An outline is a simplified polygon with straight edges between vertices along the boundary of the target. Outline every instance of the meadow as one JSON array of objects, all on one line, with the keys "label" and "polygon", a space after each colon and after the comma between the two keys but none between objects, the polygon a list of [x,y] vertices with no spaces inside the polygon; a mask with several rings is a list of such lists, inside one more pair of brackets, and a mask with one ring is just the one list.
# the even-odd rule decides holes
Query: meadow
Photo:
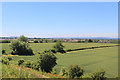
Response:
[{"label": "meadow", "polygon": [[[83,50],[68,52],[64,54],[55,54],[57,57],[57,65],[53,68],[58,71],[57,72],[58,75],[62,67],[66,67],[66,69],[69,65],[73,64],[77,64],[83,68],[84,68],[84,76],[90,76],[91,73],[101,69],[104,69],[106,72],[105,76],[107,76],[109,78],[117,77],[118,75],[118,46],[116,46],[112,47],[101,48],[93,49]],[[102,46],[106,46],[115,45],[117,44],[107,43],[63,43],[63,44],[65,47],[65,49],[71,49],[82,48],[89,47]],[[30,45],[35,53],[45,51],[43,50],[51,49],[54,44],[55,43],[30,43]],[[22,58],[25,60],[35,60],[40,56],[36,55],[33,55],[35,56],[15,56],[11,57],[14,59],[9,63],[16,65],[17,65],[17,61]],[[3,43],[2,48],[6,50],[8,53],[10,49],[9,47],[9,44],[7,43]]]}]

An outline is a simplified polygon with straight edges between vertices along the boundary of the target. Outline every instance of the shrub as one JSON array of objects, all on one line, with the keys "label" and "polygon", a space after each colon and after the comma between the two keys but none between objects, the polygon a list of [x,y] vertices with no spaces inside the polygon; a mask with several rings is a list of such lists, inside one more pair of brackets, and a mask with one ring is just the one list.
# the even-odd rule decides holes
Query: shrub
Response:
[{"label": "shrub", "polygon": [[32,64],[31,61],[27,60],[29,61],[25,61],[23,64],[25,67],[32,68]]},{"label": "shrub", "polygon": [[8,52],[7,54],[5,50],[2,50],[2,54],[4,55],[8,55]]},{"label": "shrub", "polygon": [[55,45],[53,46],[55,51],[56,52],[65,53],[65,50],[63,49],[64,47],[60,41],[57,41]]},{"label": "shrub", "polygon": [[57,70],[55,69],[53,69],[52,72],[53,74],[57,74]]},{"label": "shrub", "polygon": [[60,74],[61,76],[68,75],[68,74],[65,68],[63,68],[65,67],[61,68]]},{"label": "shrub", "polygon": [[31,64],[31,68],[39,71],[40,69],[39,63],[36,61],[32,61]]},{"label": "shrub", "polygon": [[6,58],[2,58],[2,63],[5,64],[9,65],[9,60]]},{"label": "shrub", "polygon": [[16,55],[34,55],[32,49],[30,48],[28,43],[21,41],[15,40],[17,41],[13,41],[10,45],[11,49],[15,52],[11,52],[11,54]]},{"label": "shrub", "polygon": [[43,71],[47,72],[51,72],[53,67],[57,64],[56,61],[57,58],[56,57],[54,54],[49,52],[50,53],[46,52],[48,53],[41,53],[39,59],[38,63],[37,61],[38,65],[37,64],[38,68],[39,68]]},{"label": "shrub", "polygon": [[34,43],[38,43],[37,39],[36,41],[35,39]]},{"label": "shrub", "polygon": [[92,73],[91,78],[92,76],[93,80],[105,80],[107,78],[103,75],[105,75],[105,71],[104,70],[100,70],[102,71],[99,71]]},{"label": "shrub", "polygon": [[19,66],[25,62],[24,59],[20,59],[18,62],[18,64]]},{"label": "shrub", "polygon": [[73,78],[77,77],[78,78],[82,76],[83,74],[83,69],[77,65],[70,65],[68,69],[68,74],[69,78]]},{"label": "shrub", "polygon": [[10,54],[15,55],[17,54],[16,51],[12,51],[14,50],[10,51]]},{"label": "shrub", "polygon": [[[52,53],[56,53],[55,50],[51,49],[50,50],[46,50],[42,53],[47,53],[48,52]],[[39,52],[38,54],[40,54]]]},{"label": "shrub", "polygon": [[2,54],[6,53],[5,52],[5,50],[2,50]]},{"label": "shrub", "polygon": [[12,57],[8,57],[8,60],[11,61],[12,59]]}]

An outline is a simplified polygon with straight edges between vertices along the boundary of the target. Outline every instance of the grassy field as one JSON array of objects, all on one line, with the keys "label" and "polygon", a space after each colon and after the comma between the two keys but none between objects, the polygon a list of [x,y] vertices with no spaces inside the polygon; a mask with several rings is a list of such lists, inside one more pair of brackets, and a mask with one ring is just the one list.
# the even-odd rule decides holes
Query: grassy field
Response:
[{"label": "grassy field", "polygon": [[[57,65],[53,68],[56,69],[58,73],[59,73],[59,72],[62,67],[66,67],[66,69],[69,65],[73,64],[77,64],[82,67],[83,67],[85,72],[84,71],[85,76],[88,75],[90,75],[91,72],[94,72],[98,70],[103,69],[106,71],[106,76],[110,78],[117,77],[118,71],[118,47],[116,46],[117,47],[102,48],[94,49],[79,51],[72,52],[64,54],[56,54],[57,58],[58,58],[57,61]],[[40,56],[34,55],[36,56],[13,56],[13,61],[11,61],[11,64],[17,64],[17,61],[22,58],[26,60],[35,60]]]},{"label": "grassy field", "polygon": [[[68,49],[75,49],[84,48],[91,47],[102,46],[106,46],[115,45],[117,44],[109,43],[63,43],[64,47],[65,45],[65,50]],[[53,45],[56,43],[30,43],[30,45],[36,55],[37,52],[43,52],[44,50],[48,50],[53,48]],[[9,44],[10,46],[10,43],[0,43],[1,44],[2,44],[2,49],[3,49],[7,50],[5,51],[9,53],[11,49],[10,50]]]},{"label": "grassy field", "polygon": [[[85,76],[89,75],[90,77],[90,73],[93,72],[98,71],[96,70],[104,69],[106,72],[106,76],[112,78],[117,76],[118,72],[118,47],[117,46],[106,48],[101,48],[85,50],[79,51],[75,51],[63,54],[54,54],[56,55],[58,59],[57,60],[57,64],[54,68],[55,70],[56,68],[58,75],[62,67],[66,67],[66,69],[69,65],[73,64],[77,64],[82,67],[83,67],[85,72],[84,71]],[[65,47],[65,49],[75,49],[91,47],[104,46],[116,45],[117,44],[107,43],[63,43],[63,44]],[[33,49],[34,53],[41,52],[45,50],[48,50],[53,48],[54,43],[30,43],[31,48]],[[36,59],[40,56],[37,55],[33,55],[35,56],[12,56],[13,60],[9,63],[12,64],[16,65],[18,64],[17,61],[22,58],[25,60],[38,60]],[[6,50],[6,52],[10,52],[10,50],[9,43],[3,43],[1,48]]]},{"label": "grassy field", "polygon": [[87,73],[87,75],[92,72],[102,69],[104,69],[106,72],[106,76],[112,78],[118,76],[118,47],[111,47],[109,48],[93,49],[90,50],[78,51],[65,54],[60,54],[60,55],[58,54],[56,55],[58,59],[57,61],[58,65],[54,67],[56,68],[54,69],[60,70],[60,68],[64,67],[68,67],[68,65],[75,64],[77,64],[84,68],[85,72],[86,75]]}]

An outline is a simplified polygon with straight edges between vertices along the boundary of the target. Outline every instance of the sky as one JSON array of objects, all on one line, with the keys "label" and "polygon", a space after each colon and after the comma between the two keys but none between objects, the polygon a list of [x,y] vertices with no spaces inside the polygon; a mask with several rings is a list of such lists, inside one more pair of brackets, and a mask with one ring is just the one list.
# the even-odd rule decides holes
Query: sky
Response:
[{"label": "sky", "polygon": [[72,37],[108,37],[117,38],[118,36],[118,3],[116,2],[3,2],[2,5],[2,36],[17,36],[24,35],[28,37]]}]

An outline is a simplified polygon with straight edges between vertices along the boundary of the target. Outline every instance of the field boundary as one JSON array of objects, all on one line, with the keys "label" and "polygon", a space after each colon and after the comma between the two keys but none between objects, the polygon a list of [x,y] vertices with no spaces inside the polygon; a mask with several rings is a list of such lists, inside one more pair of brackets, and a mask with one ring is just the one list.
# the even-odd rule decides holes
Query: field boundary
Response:
[{"label": "field boundary", "polygon": [[120,45],[113,45],[111,46],[105,46],[93,47],[84,48],[74,49],[70,49],[66,50],[67,53],[75,51],[87,50],[99,48],[104,48],[111,47],[120,46]]}]

